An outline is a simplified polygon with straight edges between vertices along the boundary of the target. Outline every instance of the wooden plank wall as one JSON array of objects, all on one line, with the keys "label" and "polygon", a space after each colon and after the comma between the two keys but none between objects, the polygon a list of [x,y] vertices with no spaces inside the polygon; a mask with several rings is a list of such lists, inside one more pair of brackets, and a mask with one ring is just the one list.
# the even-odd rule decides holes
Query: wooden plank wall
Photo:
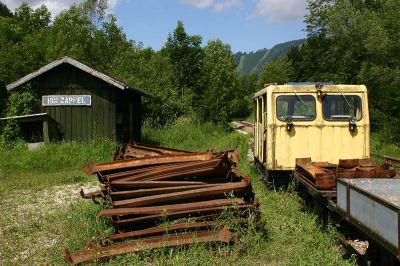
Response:
[{"label": "wooden plank wall", "polygon": [[141,97],[134,97],[133,102],[133,118],[134,118],[132,122],[133,122],[133,137],[135,141],[140,142],[141,140],[141,130],[142,114],[141,101]]},{"label": "wooden plank wall", "polygon": [[38,82],[41,94],[40,97],[43,95],[92,95],[92,106],[71,106],[43,107],[43,111],[48,113],[60,126],[60,130],[65,140],[87,141],[94,137],[103,137],[116,138],[116,88],[103,81],[73,67],[69,65],[62,65],[44,74],[38,78]]}]

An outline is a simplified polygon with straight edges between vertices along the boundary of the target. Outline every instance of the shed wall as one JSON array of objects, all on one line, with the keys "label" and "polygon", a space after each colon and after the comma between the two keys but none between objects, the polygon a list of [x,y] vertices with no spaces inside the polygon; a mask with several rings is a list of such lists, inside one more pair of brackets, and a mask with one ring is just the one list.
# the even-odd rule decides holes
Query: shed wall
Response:
[{"label": "shed wall", "polygon": [[86,141],[94,137],[99,136],[112,138],[116,138],[116,88],[105,82],[70,65],[64,64],[38,77],[37,81],[40,93],[40,100],[42,95],[91,95],[92,99],[92,106],[60,106],[42,107],[43,112],[45,112],[57,122],[60,127],[61,137],[66,140]]}]

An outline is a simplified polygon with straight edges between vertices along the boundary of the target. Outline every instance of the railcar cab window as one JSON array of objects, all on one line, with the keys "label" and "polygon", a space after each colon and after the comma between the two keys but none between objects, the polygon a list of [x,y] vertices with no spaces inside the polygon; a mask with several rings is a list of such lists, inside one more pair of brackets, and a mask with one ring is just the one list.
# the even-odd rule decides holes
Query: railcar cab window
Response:
[{"label": "railcar cab window", "polygon": [[322,103],[323,111],[323,116],[325,120],[332,121],[348,121],[354,117],[358,121],[362,119],[362,108],[361,97],[354,95],[348,95],[342,94],[340,95],[328,95],[324,96]]},{"label": "railcar cab window", "polygon": [[296,95],[284,96],[278,96],[276,101],[277,117],[280,121],[287,121],[287,119],[291,119],[293,121],[313,121],[316,117],[316,103],[315,98],[311,95],[304,95],[294,94]]}]

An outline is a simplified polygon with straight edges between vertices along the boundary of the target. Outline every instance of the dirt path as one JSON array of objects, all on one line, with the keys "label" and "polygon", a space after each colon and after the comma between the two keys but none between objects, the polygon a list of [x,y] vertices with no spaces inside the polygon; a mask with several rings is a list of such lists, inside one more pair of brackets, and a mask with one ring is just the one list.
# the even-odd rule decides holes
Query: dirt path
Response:
[{"label": "dirt path", "polygon": [[71,205],[75,203],[80,199],[79,192],[82,187],[86,191],[84,192],[97,190],[97,183],[90,183],[55,186],[45,189],[36,190],[32,189],[16,189],[1,193],[0,212],[2,215],[0,219],[0,265],[7,264],[47,264],[46,257],[36,256],[34,254],[46,254],[46,250],[50,249],[59,243],[60,239],[57,228],[59,225],[57,219],[61,213],[67,211]]}]

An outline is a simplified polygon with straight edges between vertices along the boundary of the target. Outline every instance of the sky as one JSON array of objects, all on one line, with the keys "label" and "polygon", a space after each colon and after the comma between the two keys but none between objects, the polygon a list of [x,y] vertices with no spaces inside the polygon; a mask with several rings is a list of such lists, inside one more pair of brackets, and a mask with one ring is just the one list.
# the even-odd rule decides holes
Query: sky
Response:
[{"label": "sky", "polygon": [[[122,27],[128,38],[137,42],[142,42],[144,46],[158,50],[163,47],[169,33],[173,32],[179,19],[183,22],[186,30],[189,34],[197,34],[203,37],[203,46],[210,40],[220,39],[225,43],[230,44],[233,52],[241,51],[246,52],[255,51],[265,48],[270,48],[276,44],[292,40],[304,38],[306,34],[303,30],[305,26],[303,21],[307,11],[307,0],[109,0],[110,12],[116,16],[118,25]],[[43,4],[47,6],[53,17],[74,3],[78,3],[82,0],[25,0],[31,7],[36,8]],[[13,10],[21,4],[23,0],[0,0],[7,5],[9,9]]]}]

